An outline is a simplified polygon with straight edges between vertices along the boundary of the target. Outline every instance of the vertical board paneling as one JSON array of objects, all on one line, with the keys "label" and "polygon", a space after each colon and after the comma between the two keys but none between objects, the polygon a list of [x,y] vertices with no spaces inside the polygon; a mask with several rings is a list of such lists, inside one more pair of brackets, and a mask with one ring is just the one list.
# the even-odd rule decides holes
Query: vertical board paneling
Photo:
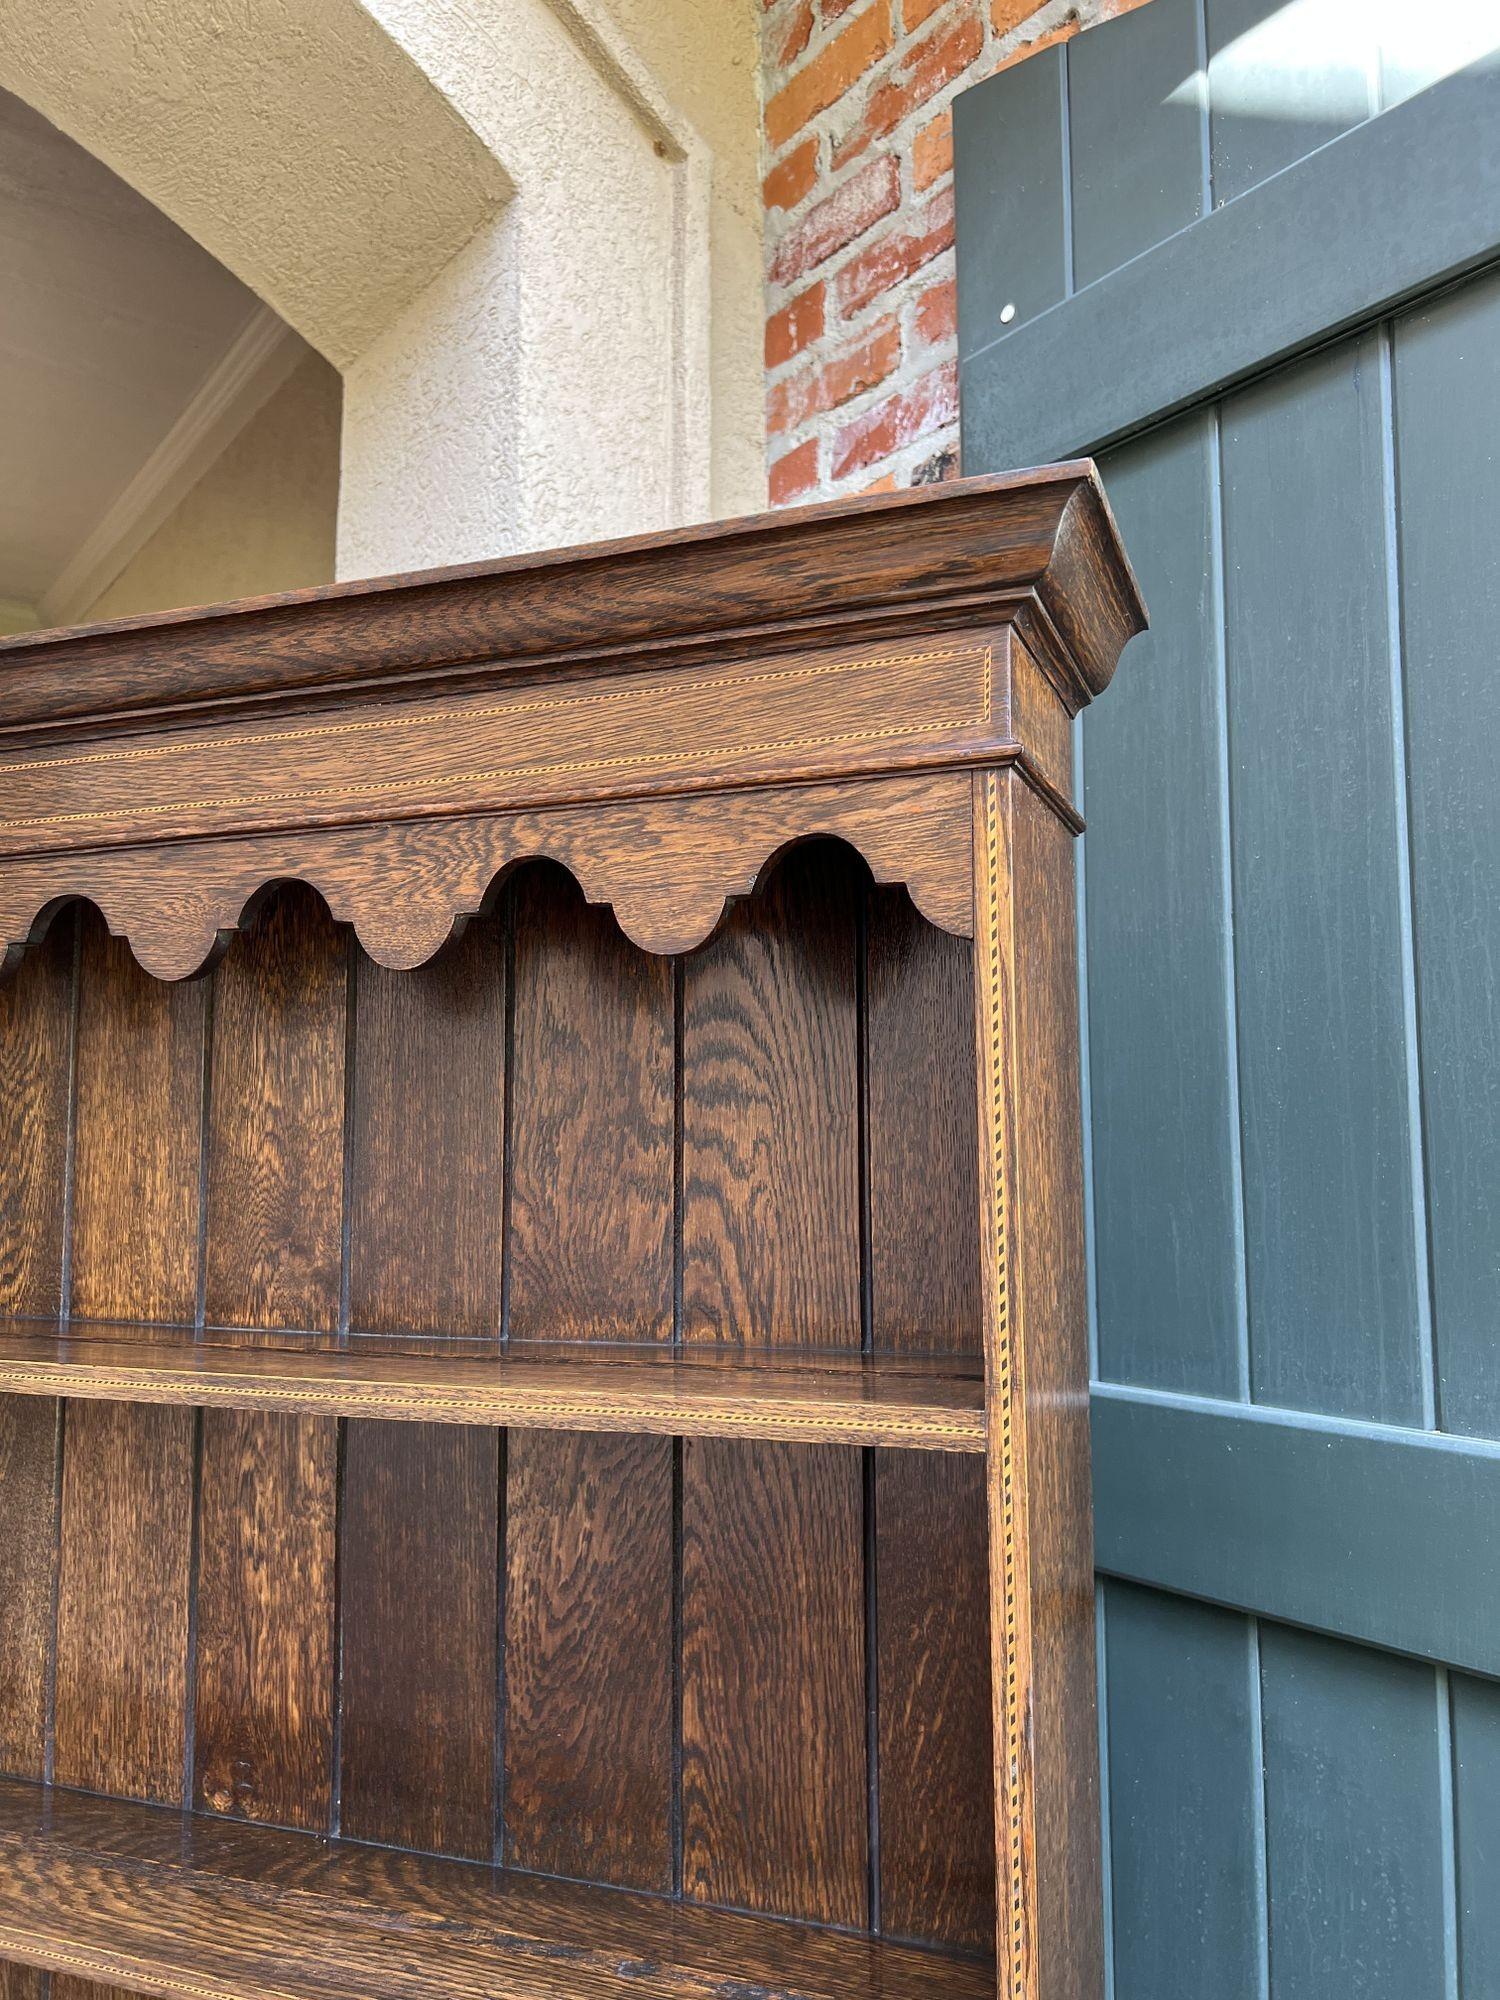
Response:
[{"label": "vertical board paneling", "polygon": [[972,944],[937,930],[918,915],[904,892],[876,888],[870,895],[867,952],[868,1064],[868,1141],[872,1338],[876,1350],[977,1354],[981,1340],[978,1201],[973,1164],[978,1146],[974,1073]]},{"label": "vertical board paneling", "polygon": [[[195,1801],[215,1811],[317,1829],[331,1816],[337,1424],[331,1420],[211,1410],[204,1414],[200,1496]],[[205,1312],[209,1323],[248,1328],[292,1327],[336,1335],[341,1272],[346,945],[310,892],[286,889],[275,894],[250,933],[236,939],[216,978],[208,1138]]]},{"label": "vertical board paneling", "polygon": [[[495,1846],[494,1751],[497,1697],[499,1443],[493,1430],[351,1421],[347,1433],[342,1532],[342,1828],[350,1836],[489,1859]],[[490,923],[477,923],[449,950],[418,973],[390,974],[360,959],[357,969],[349,1311],[354,1326],[498,1338],[504,1066],[504,981],[500,939]]]},{"label": "vertical board paneling", "polygon": [[68,1405],[65,1441],[57,1643],[55,1773],[57,1783],[168,1804],[184,1803],[190,1541],[195,1416],[190,1410],[97,1402]]},{"label": "vertical board paneling", "polygon": [[60,1310],[75,922],[59,921],[43,945],[29,953],[15,973],[0,985],[0,1156],[5,1163],[0,1182],[0,1315],[46,1315]]},{"label": "vertical board paneling", "polygon": [[[183,1800],[188,1679],[189,1582],[196,1417],[190,1410],[74,1402],[65,1423],[58,1607],[55,1775],[58,1782],[174,1804]],[[200,983],[165,985],[150,979],[92,914],[83,923],[77,1037],[76,1176],[72,1230],[74,1311],[103,1318],[192,1322],[197,1304],[205,987]]]},{"label": "vertical board paneling", "polygon": [[1423,1420],[1397,864],[1399,854],[1384,528],[1381,363],[1375,339],[1337,348],[1225,403],[1223,457],[1237,979],[1253,1389],[1258,1401],[1410,1424]]},{"label": "vertical board paneling", "polygon": [[[881,1450],[875,1454],[874,1584],[881,1923],[885,1933],[990,1947],[994,1928],[994,1859],[985,1493],[982,1464],[938,1455]],[[925,924],[902,891],[875,889],[869,899],[867,950],[867,1124],[872,1338],[875,1349],[976,1352],[980,1341],[972,947]]]},{"label": "vertical board paneling", "polygon": [[[673,1885],[673,1450],[667,1439],[514,1432],[507,1448],[505,1854],[516,1866],[664,1891]],[[673,967],[630,946],[607,911],[587,907],[577,886],[559,870],[532,868],[516,887],[508,1317],[512,1338],[670,1340],[673,1327]]]},{"label": "vertical board paneling", "polygon": [[346,940],[310,891],[288,888],[275,892],[248,933],[237,936],[216,974],[208,1138],[205,1316],[209,1326],[337,1332],[341,1267],[345,1033],[346,1029]]},{"label": "vertical board paneling", "polygon": [[734,911],[716,941],[685,962],[683,1122],[683,1339],[688,1340],[859,1347],[861,1338],[860,1295],[855,890],[857,864],[843,851],[815,845],[794,850],[761,895]]},{"label": "vertical board paneling", "polygon": [[342,1538],[342,1830],[346,1836],[488,1861],[495,1847],[494,1747],[496,1730],[499,1434],[477,1427],[350,1421],[347,1432]]},{"label": "vertical board paneling", "polygon": [[1154,0],[1139,22],[1105,23],[1074,40],[1067,48],[1073,283],[1081,289],[1200,217],[1204,196],[1203,116],[1194,82],[1199,66],[1199,0]]},{"label": "vertical board paneling", "polygon": [[1098,1365],[1101,1376],[1230,1397],[1240,1390],[1241,1353],[1236,1122],[1229,998],[1229,918],[1226,906],[1218,623],[1214,429],[1211,420],[1194,416],[1112,456],[1108,488],[1152,614],[1152,630],[1134,643],[1107,701],[1087,713],[1082,732],[1083,807],[1090,827],[1084,851]]},{"label": "vertical board paneling", "polygon": [[1435,1337],[1439,1374],[1439,1422],[1445,1429],[1492,1435],[1500,1432],[1500,974],[1500,789],[1496,782],[1496,747],[1500,742],[1500,680],[1493,668],[1500,637],[1500,543],[1492,502],[1500,418],[1500,279],[1491,276],[1396,324],[1394,340],[1396,416],[1415,930]]},{"label": "vertical board paneling", "polygon": [[683,1880],[689,1897],[847,1925],[860,1925],[867,1917],[867,1841],[863,1608],[860,1571],[861,1503],[858,1454],[836,1446],[769,1445],[693,1438],[684,1443],[683,1576]]},{"label": "vertical board paneling", "polygon": [[[0,1961],[0,2000],[44,2000],[47,1993],[47,1975],[29,1968]],[[53,1983],[52,1991],[58,2000],[91,2000],[92,1995],[106,1990],[91,1987],[83,1982],[60,1980]]]},{"label": "vertical board paneling", "polygon": [[1109,1833],[1111,1853],[1115,2000],[1197,2000],[1213,1992],[1250,1998],[1258,1992],[1263,1914],[1256,1834],[1260,1765],[1255,1678],[1258,1668],[1252,1629],[1245,1618],[1117,1582],[1105,1587]]},{"label": "vertical board paneling", "polygon": [[1494,1683],[1454,1675],[1451,1685],[1455,1804],[1459,1958],[1465,1995],[1477,2000],[1500,1991],[1500,1688]]},{"label": "vertical board paneling", "polygon": [[1444,2000],[1443,1757],[1447,1752],[1432,1668],[1316,1637],[1269,1626],[1261,1634],[1272,2000],[1327,2000],[1330,1994],[1360,1995],[1360,2000]]},{"label": "vertical board paneling", "polygon": [[[56,923],[50,936],[0,988],[0,1293],[0,1314],[46,1314],[58,1311],[61,1293],[75,922]],[[51,1634],[57,1523],[56,1464],[61,1407],[56,1401],[0,1398],[0,1593],[0,1772],[40,1780],[45,1766],[47,1674]],[[13,1982],[19,2000],[28,1975],[17,1973]]]},{"label": "vertical board paneling", "polygon": [[478,920],[438,958],[414,973],[391,972],[360,957],[356,976],[354,1105],[350,1232],[350,1321],[355,1330],[499,1339],[501,1291],[502,1150],[505,1059],[503,942],[494,923]]},{"label": "vertical board paneling", "polygon": [[509,1238],[509,1329],[512,1339],[670,1340],[673,1320],[673,971],[670,961],[639,951],[622,935],[609,910],[588,907],[573,880],[556,868],[535,867],[519,878],[515,895],[514,1045]]},{"label": "vertical board paneling", "polygon": [[508,1441],[506,1541],[506,1860],[516,1867],[664,1892],[673,1887],[673,1550],[672,1443],[663,1438],[514,1431]]},{"label": "vertical board paneling", "polygon": [[1378,10],[1351,8],[1341,0],[1304,0],[1292,7],[1283,0],[1206,0],[1209,63],[1208,76],[1214,202],[1221,206],[1372,114],[1376,50],[1372,21]]},{"label": "vertical board paneling", "polygon": [[[867,1914],[862,1481],[859,1455],[842,1450],[688,1440],[683,1449],[683,1882],[688,1895],[783,1913],[858,1924]],[[684,965],[683,1090],[683,1336],[859,1347],[861,1343],[855,898],[860,873],[847,853],[821,846],[794,850],[759,897],[734,912],[719,939]]]},{"label": "vertical board paneling", "polygon": [[[1068,194],[1068,169],[1065,133],[1066,62],[1062,48],[1052,48],[997,75],[967,95],[968,118],[955,121],[957,228],[965,249],[957,274],[960,352],[967,356],[1060,301],[1069,290],[1069,260],[1065,234]],[[1009,320],[1001,318],[1006,306],[1014,308]]]},{"label": "vertical board paneling", "polygon": [[0,1397],[0,1521],[5,1522],[0,1544],[0,1773],[40,1781],[45,1770],[48,1661],[51,1641],[57,1522],[56,1468],[60,1406],[55,1400]]},{"label": "vertical board paneling", "polygon": [[986,1509],[983,1461],[948,1455],[884,1450],[876,1454],[876,1534],[875,1541],[881,1928],[886,1935],[949,1942],[989,1951],[995,1931],[995,1857]]},{"label": "vertical board paneling", "polygon": [[206,993],[205,982],[158,983],[140,968],[125,941],[111,937],[91,912],[83,925],[77,1039],[77,1133],[72,1248],[72,1312],[84,1317],[191,1324],[197,1308],[201,1120]]}]

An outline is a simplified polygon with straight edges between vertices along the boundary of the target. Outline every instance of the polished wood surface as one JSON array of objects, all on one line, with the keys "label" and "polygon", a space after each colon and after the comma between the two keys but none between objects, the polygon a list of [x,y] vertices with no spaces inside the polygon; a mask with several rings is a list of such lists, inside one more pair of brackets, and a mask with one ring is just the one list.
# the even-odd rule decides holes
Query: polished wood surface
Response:
[{"label": "polished wood surface", "polygon": [[26,1964],[59,1972],[72,1967],[134,1993],[199,2000],[450,2000],[679,2000],[771,2000],[794,1991],[805,2000],[914,2000],[940,1990],[950,2000],[993,2000],[993,1974],[980,1962],[634,1894],[262,1829],[245,1829],[0,1781],[0,1950]]},{"label": "polished wood surface", "polygon": [[728,1346],[702,1353],[669,1349],[659,1356],[637,1348],[518,1344],[491,1357],[394,1351],[388,1341],[362,1340],[354,1352],[328,1352],[321,1346],[214,1345],[153,1328],[73,1322],[62,1335],[48,1322],[0,1322],[0,1394],[378,1419],[384,1421],[815,1441],[965,1452],[983,1451],[983,1376],[978,1357],[949,1360],[902,1354],[871,1356],[792,1352],[780,1367],[757,1351]]},{"label": "polished wood surface", "polygon": [[1075,467],[516,562],[0,645],[0,1278],[0,1963],[8,2000],[91,2000],[120,1987],[164,1996],[702,1994],[1098,2000],[1100,1935],[1071,844],[1071,716],[1104,685],[1141,608],[1090,469]]}]

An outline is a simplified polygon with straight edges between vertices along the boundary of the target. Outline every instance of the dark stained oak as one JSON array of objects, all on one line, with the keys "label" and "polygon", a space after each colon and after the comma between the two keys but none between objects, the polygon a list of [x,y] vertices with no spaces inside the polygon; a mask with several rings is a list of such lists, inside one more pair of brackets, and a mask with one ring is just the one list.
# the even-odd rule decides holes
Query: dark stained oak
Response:
[{"label": "dark stained oak", "polygon": [[61,1297],[75,921],[62,921],[24,964],[12,981],[0,985],[0,1155],[6,1166],[0,1181],[0,1313],[37,1314],[59,1309]]},{"label": "dark stained oak", "polygon": [[358,1421],[348,1424],[342,1539],[342,1829],[348,1836],[476,1859],[491,1858],[497,1837],[493,1747],[496,1728],[499,1457],[497,1433],[487,1429]]},{"label": "dark stained oak", "polygon": [[981,1963],[742,1915],[695,1910],[658,1898],[210,1821],[186,1822],[157,1810],[0,1784],[0,1949],[41,1967],[78,1966],[162,2000],[281,2000],[521,2000],[740,2000],[913,2000],[940,1991],[947,2000],[994,2000],[993,1974]]},{"label": "dark stained oak", "polygon": [[1072,843],[1072,716],[1105,686],[1143,611],[1092,468],[1081,465],[452,571],[0,643],[0,1187],[0,1965],[0,2000],[86,2000],[128,1989],[172,2000],[625,2000],[1098,2000],[1101,1966]]},{"label": "dark stained oak", "polygon": [[101,1403],[70,1406],[66,1422],[57,1626],[55,1775],[60,1783],[162,1803],[181,1803],[184,1789],[193,1443],[194,1418],[190,1411]]},{"label": "dark stained oak", "polygon": [[[315,1829],[327,1828],[332,1811],[337,1435],[335,1419],[214,1408],[205,1411],[200,1478],[194,1781],[196,1801],[209,1810]],[[236,1327],[251,1341],[256,1329],[307,1328],[335,1338],[340,1312],[347,949],[331,921],[306,890],[273,891],[253,930],[238,938],[216,975],[208,1134],[205,1313],[210,1324]]]},{"label": "dark stained oak", "polygon": [[58,1503],[56,1472],[62,1406],[55,1401],[0,1397],[0,1644],[0,1773],[40,1780],[45,1770],[48,1668],[51,1646]]},{"label": "dark stained oak", "polygon": [[0,1322],[0,1393],[173,1404],[204,1408],[365,1417],[398,1422],[511,1425],[528,1429],[634,1432],[664,1436],[717,1435],[980,1453],[984,1445],[984,1374],[978,1357],[725,1347],[684,1349],[520,1342],[502,1356],[483,1343],[436,1342],[422,1335],[405,1342],[350,1335],[350,1352],[327,1353],[320,1337],[280,1336],[277,1345],[200,1343],[153,1329],[70,1321],[60,1336],[55,1322]]},{"label": "dark stained oak", "polygon": [[860,1346],[856,918],[851,886],[859,881],[858,865],[839,849],[818,845],[793,851],[760,897],[735,912],[717,941],[685,964],[683,1055],[683,1337],[685,1341],[770,1341],[795,1345]]},{"label": "dark stained oak", "polygon": [[530,868],[516,881],[514,898],[513,1095],[510,1156],[509,1333],[512,1340],[671,1340],[673,1328],[673,977],[671,965],[630,947],[607,912],[586,907],[574,882],[553,868]]},{"label": "dark stained oak", "polygon": [[877,1609],[878,1757],[881,1922],[884,1935],[989,1949],[995,1922],[994,1794],[991,1752],[990,1647],[984,1469],[982,1461],[879,1451],[876,1456],[875,1600]]},{"label": "dark stained oak", "polygon": [[671,1445],[663,1438],[514,1432],[508,1437],[506,1566],[505,1859],[513,1867],[663,1892],[672,1888],[673,1725],[673,1537]]},{"label": "dark stained oak", "polygon": [[683,1873],[685,1893],[697,1899],[851,1926],[865,1922],[868,1908],[860,1464],[857,1456],[835,1447],[750,1445],[694,1438],[683,1447]]},{"label": "dark stained oak", "polygon": [[326,1829],[331,1817],[334,1679],[337,1429],[329,1419],[215,1410],[204,1414],[200,1502],[194,1781],[197,1802],[208,1810],[316,1830]]}]

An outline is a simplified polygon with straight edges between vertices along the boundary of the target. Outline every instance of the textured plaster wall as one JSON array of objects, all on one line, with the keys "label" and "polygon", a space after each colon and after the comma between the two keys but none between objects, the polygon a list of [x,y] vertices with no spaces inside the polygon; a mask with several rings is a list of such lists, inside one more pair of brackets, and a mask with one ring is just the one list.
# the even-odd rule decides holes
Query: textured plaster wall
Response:
[{"label": "textured plaster wall", "polygon": [[0,80],[85,144],[214,252],[345,374],[338,570],[350,576],[650,528],[756,504],[761,497],[758,304],[757,94],[752,0],[234,0],[48,0],[0,0]]},{"label": "textured plaster wall", "polygon": [[339,481],[341,384],[337,371],[316,355],[309,355],[268,401],[84,616],[98,619],[321,584],[333,581]]}]

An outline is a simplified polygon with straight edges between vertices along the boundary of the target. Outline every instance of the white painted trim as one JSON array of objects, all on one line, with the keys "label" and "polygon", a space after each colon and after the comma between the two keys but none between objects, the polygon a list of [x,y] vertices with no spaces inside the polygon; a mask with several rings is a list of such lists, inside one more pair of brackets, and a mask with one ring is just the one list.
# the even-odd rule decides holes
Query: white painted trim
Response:
[{"label": "white painted trim", "polygon": [[164,437],[110,506],[38,600],[37,613],[45,626],[66,624],[80,619],[270,397],[284,383],[307,349],[299,337],[268,306],[259,306]]}]

